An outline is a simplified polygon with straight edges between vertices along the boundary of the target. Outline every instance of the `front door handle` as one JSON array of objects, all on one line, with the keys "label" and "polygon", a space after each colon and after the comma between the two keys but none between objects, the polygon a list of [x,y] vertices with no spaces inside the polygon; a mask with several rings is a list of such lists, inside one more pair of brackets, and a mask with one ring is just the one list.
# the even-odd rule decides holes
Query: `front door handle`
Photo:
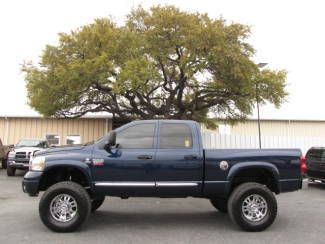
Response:
[{"label": "front door handle", "polygon": [[138,159],[147,160],[152,159],[152,156],[150,155],[140,155],[137,157]]},{"label": "front door handle", "polygon": [[194,160],[198,158],[198,156],[196,155],[185,155],[184,158],[186,160]]}]

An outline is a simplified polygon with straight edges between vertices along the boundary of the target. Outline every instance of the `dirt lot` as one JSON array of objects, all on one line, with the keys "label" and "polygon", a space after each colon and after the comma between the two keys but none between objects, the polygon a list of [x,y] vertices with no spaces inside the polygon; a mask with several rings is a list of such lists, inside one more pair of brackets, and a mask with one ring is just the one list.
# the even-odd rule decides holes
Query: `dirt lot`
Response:
[{"label": "dirt lot", "polygon": [[264,232],[258,233],[249,233],[243,232],[233,225],[227,215],[222,214],[216,211],[207,200],[190,198],[186,199],[133,198],[126,200],[115,198],[107,198],[104,204],[96,213],[92,214],[88,221],[79,232],[66,234],[59,234],[51,232],[41,222],[38,215],[38,197],[32,198],[23,193],[21,189],[21,183],[23,172],[18,172],[18,176],[9,178],[5,174],[5,170],[0,170],[0,243],[89,243],[190,243],[317,243],[323,243],[325,238],[325,185],[311,184],[308,190],[302,190],[298,192],[282,194],[278,196],[279,210],[278,216],[274,224]]}]

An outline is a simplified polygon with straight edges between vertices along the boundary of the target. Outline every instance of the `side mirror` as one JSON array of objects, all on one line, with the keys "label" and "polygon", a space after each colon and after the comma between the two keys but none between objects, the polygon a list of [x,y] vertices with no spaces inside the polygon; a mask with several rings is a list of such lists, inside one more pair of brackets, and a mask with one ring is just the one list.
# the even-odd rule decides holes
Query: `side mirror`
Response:
[{"label": "side mirror", "polygon": [[116,145],[116,133],[114,130],[110,132],[107,143],[104,145],[104,149],[108,152],[112,154],[111,147]]},{"label": "side mirror", "polygon": [[116,131],[112,130],[114,131],[111,131],[108,139],[108,145],[111,146],[115,146],[116,144]]}]

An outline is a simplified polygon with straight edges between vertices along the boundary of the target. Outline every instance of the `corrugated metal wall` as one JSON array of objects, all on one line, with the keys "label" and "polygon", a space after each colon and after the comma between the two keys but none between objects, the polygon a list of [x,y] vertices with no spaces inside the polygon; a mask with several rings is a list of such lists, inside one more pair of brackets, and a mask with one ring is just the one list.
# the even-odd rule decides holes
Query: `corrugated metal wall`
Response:
[{"label": "corrugated metal wall", "polygon": [[[325,137],[325,121],[297,121],[283,120],[279,121],[275,120],[261,120],[261,134],[265,136],[292,136],[305,137],[303,136],[312,137]],[[258,124],[256,120],[249,120],[244,122],[236,124],[230,127],[229,131],[231,135],[246,135],[251,136],[258,135]],[[220,130],[211,130],[205,129],[203,125],[201,130],[208,132],[218,133]]]},{"label": "corrugated metal wall", "polygon": [[[202,138],[204,147],[210,149],[236,149],[259,148],[259,141],[258,136],[238,135],[221,135],[217,133],[207,132],[202,132]],[[262,148],[297,148],[301,149],[304,154],[312,147],[316,147],[325,146],[325,138],[319,137],[298,137],[276,136],[261,136],[261,142]]]},{"label": "corrugated metal wall", "polygon": [[66,137],[69,135],[80,135],[81,139],[81,144],[89,141],[94,140],[106,134],[108,130],[110,130],[112,126],[111,119],[93,118],[65,119],[58,119],[50,118],[52,119],[38,118],[17,118],[11,117],[7,118],[3,117],[0,117],[0,137],[3,141],[4,144],[16,144],[20,139],[25,138],[37,138],[44,139],[47,134],[54,134],[59,135],[60,139],[60,145],[66,144]]}]

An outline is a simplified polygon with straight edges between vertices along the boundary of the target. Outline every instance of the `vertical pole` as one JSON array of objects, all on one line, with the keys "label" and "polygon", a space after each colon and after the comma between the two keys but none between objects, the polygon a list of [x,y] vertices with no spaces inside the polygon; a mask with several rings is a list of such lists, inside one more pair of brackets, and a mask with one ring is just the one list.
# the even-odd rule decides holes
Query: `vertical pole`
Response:
[{"label": "vertical pole", "polygon": [[5,128],[5,143],[4,141],[5,145],[7,145],[9,144],[9,121],[8,117],[5,117],[5,125],[6,123]]},{"label": "vertical pole", "polygon": [[258,91],[258,85],[256,82],[256,100],[257,106],[258,122],[258,129],[259,143],[259,147],[261,150],[261,135],[260,120],[260,115],[259,106]]}]

